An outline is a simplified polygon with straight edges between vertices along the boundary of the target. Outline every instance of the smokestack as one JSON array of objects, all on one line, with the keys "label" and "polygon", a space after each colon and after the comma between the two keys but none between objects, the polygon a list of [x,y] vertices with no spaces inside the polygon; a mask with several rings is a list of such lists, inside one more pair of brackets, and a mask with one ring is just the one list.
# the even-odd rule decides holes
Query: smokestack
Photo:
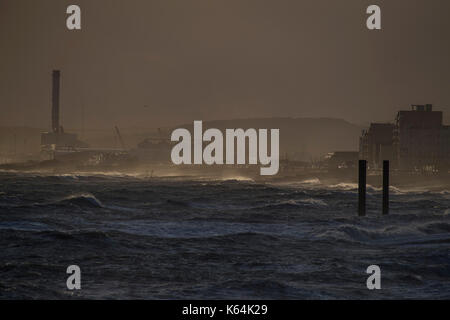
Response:
[{"label": "smokestack", "polygon": [[59,108],[60,86],[60,71],[58,70],[54,70],[52,74],[52,84],[53,82],[52,89],[52,129],[54,133],[59,133],[60,129],[59,120]]}]

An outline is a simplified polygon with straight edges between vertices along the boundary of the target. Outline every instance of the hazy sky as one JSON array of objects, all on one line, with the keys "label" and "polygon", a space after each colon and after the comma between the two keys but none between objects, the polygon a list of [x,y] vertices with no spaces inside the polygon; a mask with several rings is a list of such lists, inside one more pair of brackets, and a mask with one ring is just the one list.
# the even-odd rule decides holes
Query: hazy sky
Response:
[{"label": "hazy sky", "polygon": [[[450,116],[450,0],[340,0],[97,0],[93,1],[71,0],[0,0],[0,125],[21,125],[50,128],[51,69],[62,69],[61,123],[67,128],[81,128],[83,113],[87,127],[111,128],[116,124],[122,127],[156,127],[200,120],[279,116],[300,117],[338,117],[357,123],[392,120],[397,109],[408,109],[410,104],[433,103]],[[366,7],[377,3],[382,9],[382,31],[368,31],[365,25]],[[82,31],[66,30],[66,6],[77,3],[82,8]]]}]

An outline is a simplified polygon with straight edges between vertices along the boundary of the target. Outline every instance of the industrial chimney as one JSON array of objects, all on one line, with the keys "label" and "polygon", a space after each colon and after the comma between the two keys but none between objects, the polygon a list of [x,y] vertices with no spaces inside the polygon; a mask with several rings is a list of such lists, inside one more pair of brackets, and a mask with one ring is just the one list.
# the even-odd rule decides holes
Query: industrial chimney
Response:
[{"label": "industrial chimney", "polygon": [[52,74],[53,85],[52,86],[52,127],[53,133],[59,133],[60,131],[59,118],[59,108],[60,86],[60,71],[58,70],[54,70]]},{"label": "industrial chimney", "polygon": [[48,155],[50,159],[54,159],[55,151],[62,147],[69,147],[74,148],[76,147],[85,148],[89,146],[87,144],[77,139],[77,135],[72,133],[66,133],[60,123],[60,86],[60,70],[53,70],[52,75],[52,113],[51,111],[52,128],[51,132],[45,132],[41,133],[41,149],[47,157]]}]

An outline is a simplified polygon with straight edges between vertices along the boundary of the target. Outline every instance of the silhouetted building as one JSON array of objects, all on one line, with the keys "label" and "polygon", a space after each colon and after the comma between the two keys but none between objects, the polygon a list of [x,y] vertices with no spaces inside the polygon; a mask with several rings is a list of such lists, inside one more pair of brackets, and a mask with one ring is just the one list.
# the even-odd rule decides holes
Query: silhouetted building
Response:
[{"label": "silhouetted building", "polygon": [[442,111],[433,111],[431,103],[426,105],[413,105],[411,111],[399,111],[396,118],[396,123],[394,133],[394,140],[397,164],[400,169],[411,170],[437,169],[442,160],[441,135],[443,128],[443,115]]},{"label": "silhouetted building", "polygon": [[393,167],[403,170],[426,170],[430,171],[439,170],[447,171],[450,166],[450,126],[443,126],[443,115],[442,111],[434,111],[431,104],[425,105],[413,105],[411,110],[405,111],[399,111],[394,124],[384,123],[372,123],[368,130],[364,130],[360,139],[360,148],[359,157],[368,161],[369,168],[375,169],[381,167],[383,160],[390,160]]},{"label": "silhouetted building", "polygon": [[360,144],[359,157],[368,161],[369,168],[381,168],[383,160],[388,160],[392,161],[394,159],[393,136],[394,128],[394,124],[388,123],[371,123],[368,130],[364,130],[360,139]]},{"label": "silhouetted building", "polygon": [[130,151],[132,155],[136,156],[139,160],[147,162],[170,162],[171,152],[174,143],[168,139],[160,138],[147,138],[138,144],[137,148]]},{"label": "silhouetted building", "polygon": [[441,149],[441,157],[439,165],[439,168],[443,170],[449,170],[450,168],[450,126],[442,126],[441,131],[440,141]]}]

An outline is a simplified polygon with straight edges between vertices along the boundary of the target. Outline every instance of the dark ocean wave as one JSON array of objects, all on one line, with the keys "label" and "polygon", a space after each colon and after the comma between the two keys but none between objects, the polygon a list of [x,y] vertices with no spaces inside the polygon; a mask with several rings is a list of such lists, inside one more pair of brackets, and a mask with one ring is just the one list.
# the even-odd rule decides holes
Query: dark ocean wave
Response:
[{"label": "dark ocean wave", "polygon": [[[391,188],[391,215],[381,216],[381,189],[368,186],[367,217],[357,217],[357,197],[355,184],[324,185],[317,179],[292,183],[260,183],[239,179],[218,179],[175,177],[148,178],[144,176],[100,173],[92,174],[56,175],[0,173],[0,269],[2,276],[0,283],[0,298],[66,298],[65,269],[69,264],[79,264],[83,271],[83,290],[77,294],[81,298],[256,298],[320,298],[373,298],[375,293],[377,298],[444,298],[450,296],[450,199],[448,190],[410,190]],[[368,292],[365,287],[366,267],[371,264],[380,265],[384,274],[383,293]]]}]

